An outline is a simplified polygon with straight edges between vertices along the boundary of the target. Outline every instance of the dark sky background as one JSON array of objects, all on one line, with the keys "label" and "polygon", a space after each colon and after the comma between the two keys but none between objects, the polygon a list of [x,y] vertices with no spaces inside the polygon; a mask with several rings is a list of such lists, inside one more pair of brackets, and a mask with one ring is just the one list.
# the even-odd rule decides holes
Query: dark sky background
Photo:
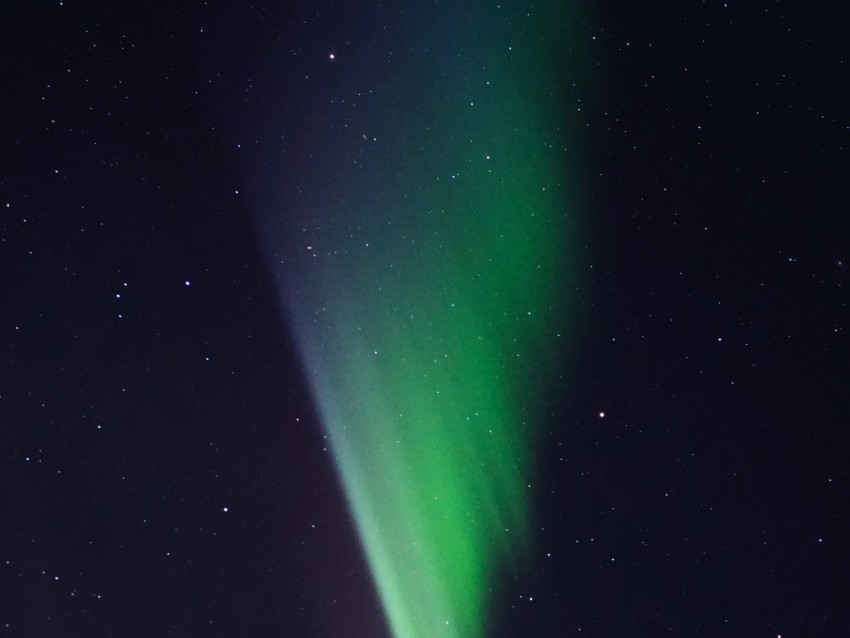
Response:
[{"label": "dark sky background", "polygon": [[[272,125],[247,121],[268,100],[252,80],[277,73],[281,121],[294,130],[317,101],[298,79],[321,72],[330,46],[404,49],[394,30],[394,10],[374,3],[81,2],[4,2],[0,17],[0,636],[123,636],[389,636],[317,417],[249,203],[251,164],[238,156],[233,132],[252,130],[258,168],[265,160]],[[552,556],[520,567],[493,588],[492,636],[842,636],[850,633],[850,477],[848,312],[850,88],[844,3],[713,2],[586,3],[572,51],[581,74],[574,90],[582,110],[564,112],[564,121],[582,131],[576,160],[582,191],[581,329],[540,439],[535,544]],[[368,34],[357,32],[370,12],[378,20]]]}]

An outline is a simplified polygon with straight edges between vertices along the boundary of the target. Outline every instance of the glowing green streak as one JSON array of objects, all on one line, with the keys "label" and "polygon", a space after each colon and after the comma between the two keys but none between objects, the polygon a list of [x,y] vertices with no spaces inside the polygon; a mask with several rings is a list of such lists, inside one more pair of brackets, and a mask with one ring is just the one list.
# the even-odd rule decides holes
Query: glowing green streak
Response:
[{"label": "glowing green streak", "polygon": [[[367,151],[375,162],[361,173],[336,166],[334,211],[336,230],[307,239],[319,257],[304,259],[301,293],[290,303],[308,373],[350,504],[392,630],[398,638],[441,636],[475,638],[485,634],[489,590],[501,567],[522,558],[527,548],[534,430],[542,412],[538,407],[564,338],[571,211],[559,96],[563,57],[553,44],[567,38],[560,15],[527,16],[519,11],[510,22],[496,15],[492,30],[467,16],[457,16],[442,53],[403,76],[386,79],[390,98],[359,124],[382,132],[382,146]],[[422,22],[423,41],[445,29]]]}]

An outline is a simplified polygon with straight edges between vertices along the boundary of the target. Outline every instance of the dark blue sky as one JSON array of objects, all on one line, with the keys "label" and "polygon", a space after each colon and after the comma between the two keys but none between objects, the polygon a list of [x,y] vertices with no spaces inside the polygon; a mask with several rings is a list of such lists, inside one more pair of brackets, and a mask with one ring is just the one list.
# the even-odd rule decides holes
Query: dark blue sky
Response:
[{"label": "dark blue sky", "polygon": [[[258,197],[257,174],[278,156],[281,133],[300,131],[287,164],[310,187],[310,135],[327,121],[320,106],[335,95],[333,81],[307,86],[301,78],[321,73],[328,49],[367,42],[371,56],[409,46],[395,10],[372,3],[65,3],[6,5],[0,11],[0,531],[0,634],[11,636],[387,636],[382,613],[329,456],[250,202]],[[571,91],[582,110],[563,114],[566,127],[578,123],[584,220],[580,349],[557,377],[539,447],[535,545],[552,557],[518,566],[492,588],[492,636],[838,636],[850,630],[844,595],[850,585],[848,302],[848,51],[841,3],[717,2],[653,5],[601,1],[586,9],[575,50],[583,70]],[[434,4],[435,33],[452,34],[452,11]],[[381,82],[374,68],[356,65],[342,82]],[[236,149],[234,139],[248,131],[246,148]]]}]

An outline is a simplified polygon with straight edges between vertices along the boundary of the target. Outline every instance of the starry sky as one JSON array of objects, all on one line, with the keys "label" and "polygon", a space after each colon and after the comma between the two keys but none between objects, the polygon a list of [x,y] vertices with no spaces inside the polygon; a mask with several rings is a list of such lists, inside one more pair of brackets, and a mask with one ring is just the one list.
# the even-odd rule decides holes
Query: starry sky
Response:
[{"label": "starry sky", "polygon": [[848,300],[850,88],[842,3],[722,2],[659,3],[587,2],[78,2],[5,3],[0,12],[0,581],[0,636],[186,636],[428,638],[648,636],[839,636],[850,632],[850,480]]}]

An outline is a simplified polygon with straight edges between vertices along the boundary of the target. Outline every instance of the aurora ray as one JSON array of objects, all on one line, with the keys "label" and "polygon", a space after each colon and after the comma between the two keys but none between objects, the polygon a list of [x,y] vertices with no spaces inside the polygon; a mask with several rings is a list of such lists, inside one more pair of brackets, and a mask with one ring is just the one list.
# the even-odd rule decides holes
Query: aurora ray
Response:
[{"label": "aurora ray", "polygon": [[[528,490],[541,402],[568,332],[570,256],[575,199],[569,177],[572,155],[562,119],[562,86],[570,34],[563,9],[533,13],[478,3],[437,11],[412,4],[393,26],[395,37],[404,42],[377,82],[356,63],[324,90],[350,90],[355,107],[344,111],[345,127],[334,125],[336,115],[312,116],[303,162],[314,170],[313,188],[289,199],[290,251],[299,255],[284,276],[282,291],[314,395],[390,627],[397,638],[436,636],[475,638],[486,633],[490,589],[506,564],[523,559],[530,539]],[[276,238],[275,223],[267,223],[263,233]]]}]

